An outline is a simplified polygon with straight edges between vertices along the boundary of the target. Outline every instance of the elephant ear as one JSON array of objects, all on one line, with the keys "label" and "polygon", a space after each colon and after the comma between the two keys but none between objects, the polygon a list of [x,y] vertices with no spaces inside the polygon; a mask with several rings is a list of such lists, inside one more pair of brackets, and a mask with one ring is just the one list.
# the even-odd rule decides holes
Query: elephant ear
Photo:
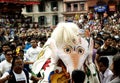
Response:
[{"label": "elephant ear", "polygon": [[100,83],[99,80],[98,76],[95,65],[92,61],[93,49],[94,42],[92,38],[90,38],[89,47],[89,54],[85,62],[85,64],[88,69],[88,71],[86,71],[88,74],[89,75],[86,81],[89,81],[91,83]]},{"label": "elephant ear", "polygon": [[[53,39],[50,38],[50,40],[49,38],[43,47],[42,51],[40,53],[37,58],[37,59],[34,63],[32,69],[32,70],[34,74],[38,74],[47,60],[52,57],[56,59],[54,60],[53,58],[52,62],[56,63],[54,62],[57,61],[57,57],[55,56],[56,54],[56,50],[55,41],[54,43]],[[54,69],[54,68],[53,67],[53,69]]]},{"label": "elephant ear", "polygon": [[90,64],[92,62],[93,50],[94,42],[92,38],[90,38],[89,45],[89,53],[88,60]]},{"label": "elephant ear", "polygon": [[50,42],[49,46],[52,52],[51,58],[55,64],[56,62],[57,64],[58,58],[57,53],[58,55],[57,51],[58,53],[58,48],[57,48],[55,40],[51,38],[51,44]]}]

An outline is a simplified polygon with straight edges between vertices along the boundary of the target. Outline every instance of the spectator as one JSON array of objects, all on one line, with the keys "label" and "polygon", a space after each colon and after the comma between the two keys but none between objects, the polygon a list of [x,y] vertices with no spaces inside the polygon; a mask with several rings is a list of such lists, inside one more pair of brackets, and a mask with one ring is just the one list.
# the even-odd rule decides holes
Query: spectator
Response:
[{"label": "spectator", "polygon": [[114,56],[113,59],[113,76],[111,77],[111,81],[108,83],[120,83],[120,55],[116,55],[118,56]]},{"label": "spectator", "polygon": [[85,77],[85,73],[83,71],[79,70],[74,70],[72,73],[72,83],[84,83]]},{"label": "spectator", "polygon": [[29,83],[29,81],[30,79],[34,81],[35,81],[35,83],[37,83],[37,81],[38,81],[42,78],[38,78],[34,76],[33,76],[29,73],[28,72],[25,68],[24,70],[24,66],[23,59],[22,58],[18,56],[14,56],[12,63],[12,66],[10,71],[4,73],[2,77],[0,79],[0,83],[5,83],[3,82],[12,83]]},{"label": "spectator", "polygon": [[4,60],[5,60],[5,56],[4,52],[9,49],[10,49],[9,43],[7,42],[3,44],[1,49],[2,51],[2,53],[0,55],[0,62]]},{"label": "spectator", "polygon": [[[37,43],[37,40],[33,38],[32,40],[31,38],[31,44],[32,48],[31,46],[27,51],[25,55],[25,58],[24,58],[26,62],[25,63],[27,68],[27,63],[29,66],[27,69],[30,71],[31,71],[32,64],[35,63],[33,62],[37,60],[37,57],[42,49],[42,48],[39,47]],[[29,65],[30,63],[31,65]],[[30,68],[30,69],[29,70],[29,68]]]},{"label": "spectator", "polygon": [[6,42],[5,33],[5,29],[2,27],[0,27],[0,41],[2,42]]},{"label": "spectator", "polygon": [[5,72],[9,70],[10,70],[11,66],[11,62],[13,53],[12,50],[9,49],[5,51],[5,60],[3,60],[0,64],[0,73],[1,75]]},{"label": "spectator", "polygon": [[38,44],[37,45],[37,40],[33,38],[32,40],[31,38],[31,43],[32,47],[30,47],[27,51],[25,55],[27,56],[27,59],[34,62],[37,58],[37,55],[40,53],[41,49],[41,48],[37,46]]},{"label": "spectator", "polygon": [[118,40],[114,37],[112,37],[112,41],[111,46],[114,46],[112,47],[117,48],[117,44]]},{"label": "spectator", "polygon": [[101,46],[102,44],[103,43],[99,40],[100,41],[96,40],[94,42],[93,54],[92,59],[93,57],[93,61],[95,64],[95,59],[97,51]]},{"label": "spectator", "polygon": [[31,42],[30,44],[31,39],[32,38],[28,37],[26,42],[25,43],[25,49],[24,47],[25,54],[26,52],[31,46]]},{"label": "spectator", "polygon": [[118,53],[120,53],[120,38],[117,43],[117,46],[116,46],[118,50]]},{"label": "spectator", "polygon": [[100,82],[103,83],[108,83],[110,79],[110,76],[114,75],[113,74],[111,70],[109,68],[109,61],[107,57],[100,57],[99,62],[98,60],[99,70]]},{"label": "spectator", "polygon": [[111,65],[113,56],[116,54],[117,54],[118,50],[115,48],[111,46],[110,47],[112,39],[111,36],[109,36],[104,39],[104,43],[97,51],[95,63],[98,68],[97,62],[98,64],[98,61],[101,56],[105,56],[108,57],[109,61],[109,67]]}]

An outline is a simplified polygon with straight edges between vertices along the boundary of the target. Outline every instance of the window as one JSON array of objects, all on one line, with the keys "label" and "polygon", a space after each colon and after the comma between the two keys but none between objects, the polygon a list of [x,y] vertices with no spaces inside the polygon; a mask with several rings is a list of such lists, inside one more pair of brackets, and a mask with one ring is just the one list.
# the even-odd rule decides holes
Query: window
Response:
[{"label": "window", "polygon": [[45,25],[46,24],[46,20],[47,20],[45,16],[40,16],[38,19],[39,24],[41,25]]},{"label": "window", "polygon": [[77,8],[79,6],[76,4],[74,4],[74,8]]},{"label": "window", "polygon": [[69,3],[67,3],[67,8],[71,8],[71,4]]},{"label": "window", "polygon": [[78,11],[78,5],[76,4],[74,4],[74,11]]},{"label": "window", "polygon": [[80,6],[81,10],[85,10],[84,4],[80,4]]},{"label": "window", "polygon": [[32,6],[33,5],[27,5],[26,8],[26,12],[32,12],[33,11]]},{"label": "window", "polygon": [[38,5],[39,12],[44,12],[45,10],[45,3],[41,1],[40,3],[42,3]]},{"label": "window", "polygon": [[57,25],[58,23],[58,15],[53,15],[53,25]]},{"label": "window", "polygon": [[53,1],[55,2],[51,2],[51,10],[54,11],[58,11],[58,5],[57,1]]},{"label": "window", "polygon": [[66,8],[67,12],[71,11],[71,4],[69,3],[65,4],[68,6]]}]

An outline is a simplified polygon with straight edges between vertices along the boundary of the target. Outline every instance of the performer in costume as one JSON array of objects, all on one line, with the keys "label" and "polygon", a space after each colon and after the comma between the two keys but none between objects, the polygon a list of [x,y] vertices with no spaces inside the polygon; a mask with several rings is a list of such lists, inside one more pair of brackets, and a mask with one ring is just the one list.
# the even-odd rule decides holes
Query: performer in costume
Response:
[{"label": "performer in costume", "polygon": [[85,83],[99,83],[98,77],[97,74],[95,67],[95,66],[92,62],[92,48],[93,42],[91,38],[90,41],[90,46],[86,39],[81,37],[79,33],[79,28],[76,24],[72,23],[59,23],[55,29],[54,30],[51,36],[47,41],[44,46],[43,49],[40,54],[37,61],[33,64],[33,66],[32,70],[34,74],[36,74],[40,73],[43,78],[43,80],[40,80],[39,83],[68,83],[69,79],[70,81],[72,71],[76,69],[78,69],[83,70],[86,74],[86,78]]}]

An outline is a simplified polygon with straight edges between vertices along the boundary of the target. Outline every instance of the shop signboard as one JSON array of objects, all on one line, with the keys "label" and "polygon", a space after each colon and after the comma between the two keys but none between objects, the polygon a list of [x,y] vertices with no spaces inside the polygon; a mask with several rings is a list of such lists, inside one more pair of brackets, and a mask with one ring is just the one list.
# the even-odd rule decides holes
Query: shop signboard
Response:
[{"label": "shop signboard", "polygon": [[109,5],[109,11],[116,11],[116,6],[114,5]]},{"label": "shop signboard", "polygon": [[103,12],[107,11],[107,5],[96,5],[98,6],[94,6],[95,13],[96,12]]}]

